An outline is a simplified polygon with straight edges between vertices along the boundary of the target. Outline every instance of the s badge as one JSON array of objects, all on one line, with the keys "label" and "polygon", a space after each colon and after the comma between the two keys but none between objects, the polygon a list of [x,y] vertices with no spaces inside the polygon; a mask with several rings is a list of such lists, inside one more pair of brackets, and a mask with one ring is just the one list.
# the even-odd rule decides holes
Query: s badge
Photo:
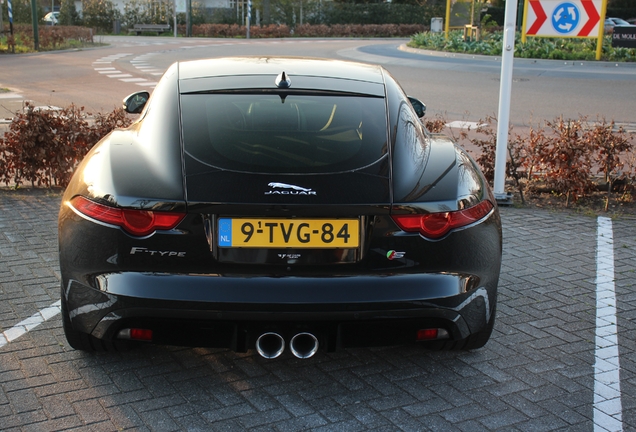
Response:
[{"label": "s badge", "polygon": [[389,260],[397,259],[402,258],[405,256],[405,252],[400,252],[392,250],[389,250],[386,255]]}]

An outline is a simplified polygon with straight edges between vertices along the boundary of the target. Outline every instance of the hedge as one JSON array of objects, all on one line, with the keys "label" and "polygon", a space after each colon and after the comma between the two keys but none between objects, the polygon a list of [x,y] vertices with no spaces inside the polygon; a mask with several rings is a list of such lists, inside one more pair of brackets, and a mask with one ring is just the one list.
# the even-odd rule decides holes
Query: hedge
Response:
[{"label": "hedge", "polygon": [[[250,38],[281,38],[294,36],[299,37],[408,37],[428,30],[428,26],[420,24],[339,24],[329,25],[319,24],[315,25],[309,24],[303,24],[292,29],[285,25],[250,26]],[[201,24],[192,26],[193,35],[203,37],[229,38],[246,36],[246,27],[233,24]],[[180,26],[179,31],[185,31],[185,26]]]},{"label": "hedge", "polygon": [[[93,34],[92,29],[84,27],[74,26],[38,26],[38,30],[39,46],[40,50],[54,50],[67,44],[69,40],[74,40],[83,43],[93,43]],[[34,43],[33,38],[33,29],[32,25],[24,24],[17,24],[13,25],[14,33],[13,37],[7,34],[7,45],[8,51],[18,41],[23,45],[33,47]]]},{"label": "hedge", "polygon": [[[613,122],[600,119],[589,123],[587,118],[569,119],[560,117],[531,127],[529,132],[521,136],[510,130],[509,135],[506,174],[523,199],[524,194],[535,194],[542,188],[554,195],[565,197],[565,205],[587,196],[594,191],[595,179],[599,178],[606,183],[606,210],[614,192],[618,191],[620,200],[633,202],[636,177],[636,150],[633,137],[629,137],[622,128],[617,128]],[[114,128],[128,126],[132,121],[121,108],[109,113],[92,116],[74,104],[60,111],[39,110],[27,103],[24,113],[17,113],[4,136],[0,138],[0,181],[15,188],[29,181],[34,186],[66,186],[75,167],[93,145]],[[489,181],[493,180],[496,143],[496,119],[489,117],[476,129],[476,135],[463,131],[457,140],[468,140],[480,150],[475,158]],[[441,117],[427,120],[426,127],[433,132],[443,131],[447,122]]]}]

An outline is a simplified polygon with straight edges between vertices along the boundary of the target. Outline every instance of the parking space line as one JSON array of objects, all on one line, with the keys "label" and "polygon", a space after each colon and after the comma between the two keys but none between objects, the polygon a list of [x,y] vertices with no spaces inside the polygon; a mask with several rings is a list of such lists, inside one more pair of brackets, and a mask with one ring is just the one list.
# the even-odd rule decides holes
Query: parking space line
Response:
[{"label": "parking space line", "polygon": [[58,315],[61,311],[61,301],[57,301],[50,306],[37,312],[30,317],[20,322],[10,329],[0,333],[0,349],[4,346],[40,325],[46,321]]},{"label": "parking space line", "polygon": [[622,421],[622,408],[620,384],[620,368],[617,329],[614,264],[613,237],[612,222],[610,218],[598,217],[597,227],[596,325],[594,379],[594,432],[609,431],[615,432],[623,430]]}]

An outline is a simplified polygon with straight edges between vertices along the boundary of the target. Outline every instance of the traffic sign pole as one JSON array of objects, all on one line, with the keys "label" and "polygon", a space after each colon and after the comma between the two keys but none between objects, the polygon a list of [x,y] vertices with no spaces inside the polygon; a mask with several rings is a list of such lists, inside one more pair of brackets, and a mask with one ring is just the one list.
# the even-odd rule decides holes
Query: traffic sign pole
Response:
[{"label": "traffic sign pole", "polygon": [[251,14],[252,5],[251,0],[248,0],[247,3],[246,23],[246,38],[249,39],[250,37]]},{"label": "traffic sign pole", "polygon": [[515,30],[517,10],[517,0],[507,0],[505,7],[504,37],[503,42],[500,85],[500,90],[496,149],[495,160],[494,185],[494,194],[498,203],[507,204],[511,203],[511,195],[505,192],[505,186],[509,122],[514,55],[515,39]]},{"label": "traffic sign pole", "polygon": [[[8,0],[7,5],[8,9],[9,27],[10,31],[10,35],[13,36],[14,32],[13,27],[13,19],[12,4],[12,0]],[[12,53],[15,53],[15,44],[11,46]]]},{"label": "traffic sign pole", "polygon": [[597,46],[596,57],[597,61],[601,59],[602,53],[602,47],[604,35],[604,24],[606,15],[607,5],[607,0],[602,1],[601,11],[599,19],[599,30]]},{"label": "traffic sign pole", "polygon": [[445,21],[445,25],[444,29],[445,33],[445,39],[449,38],[450,21],[451,13],[451,9],[452,5],[451,4],[451,0],[447,0]]},{"label": "traffic sign pole", "polygon": [[528,8],[528,0],[524,0],[523,14],[521,32],[521,42],[525,44],[526,42],[526,30],[527,26]]}]

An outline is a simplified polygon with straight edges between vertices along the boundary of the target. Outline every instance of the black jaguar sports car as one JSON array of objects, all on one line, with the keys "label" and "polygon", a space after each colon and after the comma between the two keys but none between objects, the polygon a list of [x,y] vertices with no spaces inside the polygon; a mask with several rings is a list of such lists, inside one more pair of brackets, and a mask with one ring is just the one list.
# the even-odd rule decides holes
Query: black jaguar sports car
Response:
[{"label": "black jaguar sports car", "polygon": [[228,348],[241,352],[255,348],[262,357],[275,358],[288,349],[298,358],[311,357],[319,349],[419,343],[434,349],[474,349],[484,346],[493,331],[502,249],[501,222],[493,195],[474,161],[448,137],[429,133],[420,122],[426,106],[406,94],[388,72],[379,66],[320,59],[258,57],[209,59],[172,64],[151,94],[138,92],[123,100],[126,111],[140,113],[139,119],[127,129],[113,131],[92,149],[77,169],[65,193],[59,216],[59,241],[63,327],[70,346],[87,351],[119,349],[139,342]]}]

